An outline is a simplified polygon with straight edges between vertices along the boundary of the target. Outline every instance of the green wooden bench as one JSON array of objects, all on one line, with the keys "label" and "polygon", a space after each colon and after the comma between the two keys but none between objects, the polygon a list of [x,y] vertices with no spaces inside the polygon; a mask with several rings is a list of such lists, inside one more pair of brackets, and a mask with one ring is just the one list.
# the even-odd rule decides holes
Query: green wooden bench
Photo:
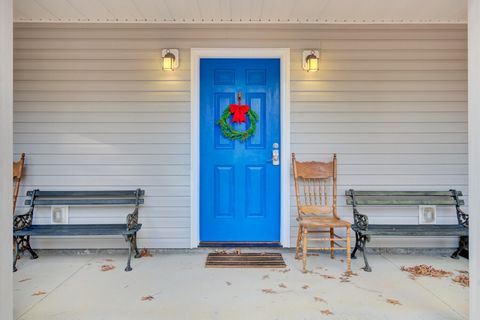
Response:
[{"label": "green wooden bench", "polygon": [[[368,262],[366,254],[366,244],[370,241],[372,236],[413,236],[417,237],[426,236],[456,236],[460,237],[458,249],[452,254],[452,258],[458,259],[458,255],[468,248],[468,215],[460,207],[465,203],[460,198],[463,192],[454,190],[446,191],[357,191],[350,189],[345,192],[347,204],[352,206],[353,210],[354,223],[351,228],[355,232],[356,238],[355,247],[352,253],[352,257],[354,260],[357,249],[361,251],[363,255],[365,263],[364,271],[370,272],[371,268]],[[428,224],[406,225],[378,224],[370,224],[368,216],[359,212],[358,206],[418,206],[421,205],[455,206],[458,224]]]},{"label": "green wooden bench", "polygon": [[[137,190],[107,191],[42,191],[38,190],[28,191],[27,194],[30,198],[24,203],[31,207],[26,214],[14,216],[14,230],[13,235],[15,244],[13,268],[14,273],[17,270],[16,265],[20,252],[28,251],[33,259],[39,258],[37,254],[30,246],[30,236],[89,236],[118,235],[123,237],[129,244],[129,254],[127,264],[125,271],[131,271],[131,257],[133,252],[135,252],[135,259],[140,257],[136,242],[137,232],[141,229],[141,225],[138,221],[139,206],[144,203],[144,190],[136,189]],[[100,224],[96,223],[86,224],[33,224],[33,215],[36,206],[51,206],[53,205],[76,206],[94,207],[101,206],[134,206],[133,212],[126,216],[126,223],[116,224]]]}]

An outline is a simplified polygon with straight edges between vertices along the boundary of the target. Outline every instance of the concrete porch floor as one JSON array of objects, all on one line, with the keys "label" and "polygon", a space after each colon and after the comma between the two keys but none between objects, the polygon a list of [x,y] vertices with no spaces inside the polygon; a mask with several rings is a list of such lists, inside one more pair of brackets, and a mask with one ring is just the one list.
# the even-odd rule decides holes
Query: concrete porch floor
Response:
[{"label": "concrete porch floor", "polygon": [[[30,260],[26,255],[18,263],[19,270],[14,276],[15,319],[83,320],[204,319],[373,319],[468,319],[468,289],[453,282],[450,278],[424,278],[410,279],[408,273],[400,271],[400,267],[426,264],[449,271],[468,270],[468,259],[455,260],[444,256],[373,254],[369,258],[374,272],[367,273],[360,269],[363,265],[363,259],[352,260],[352,271],[359,275],[351,277],[350,282],[341,282],[340,278],[345,269],[343,254],[332,260],[325,254],[309,257],[309,270],[314,272],[305,274],[301,272],[301,262],[294,259],[294,253],[289,250],[281,250],[288,269],[205,269],[204,264],[208,250],[156,252],[154,256],[133,260],[133,272],[124,272],[126,255],[122,252],[81,255],[65,255],[42,251],[38,260]],[[103,264],[113,264],[115,269],[105,272],[99,271]],[[386,299],[397,299],[402,305],[389,304]],[[147,296],[152,296],[154,300],[141,300]]]}]

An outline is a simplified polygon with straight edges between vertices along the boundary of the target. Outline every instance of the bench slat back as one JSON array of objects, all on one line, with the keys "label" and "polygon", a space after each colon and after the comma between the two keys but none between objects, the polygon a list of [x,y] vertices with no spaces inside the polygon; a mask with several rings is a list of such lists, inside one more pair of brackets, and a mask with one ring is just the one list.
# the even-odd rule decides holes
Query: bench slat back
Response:
[{"label": "bench slat back", "polygon": [[[137,192],[138,194],[138,204],[143,204],[144,200],[139,198],[144,196],[144,190],[125,190],[103,191],[42,191],[36,190],[34,199],[27,199],[24,204],[31,206],[33,200],[33,205],[38,206],[66,205],[79,206],[99,206],[103,205],[107,206],[124,205],[137,205]],[[26,195],[32,197],[34,192],[29,190]]]},{"label": "bench slat back", "polygon": [[[64,197],[95,197],[99,198],[108,197],[131,197],[135,198],[137,190],[110,190],[104,191],[106,190],[98,191],[43,191],[39,190],[35,193],[37,197],[47,197],[51,198]],[[139,196],[144,196],[145,190],[139,190]],[[32,196],[33,191],[28,191],[26,196]]]},{"label": "bench slat back", "polygon": [[[452,191],[355,191],[347,190],[345,194],[347,198],[346,201],[348,205],[352,205],[355,198],[355,205],[363,205],[374,206],[378,205],[382,206],[391,205],[401,206],[418,205],[437,205],[441,206],[443,205],[447,206],[456,205],[457,202]],[[464,205],[464,201],[459,199],[458,201],[458,205]],[[462,192],[456,191],[456,196],[462,196]]]},{"label": "bench slat back", "polygon": [[[452,191],[358,191],[354,190],[355,197],[362,196],[393,196],[391,197],[400,196],[433,196],[431,197],[438,196],[453,196]],[[350,190],[346,190],[344,195],[351,196],[352,194]],[[456,191],[457,196],[461,196],[464,194],[460,191]]]}]

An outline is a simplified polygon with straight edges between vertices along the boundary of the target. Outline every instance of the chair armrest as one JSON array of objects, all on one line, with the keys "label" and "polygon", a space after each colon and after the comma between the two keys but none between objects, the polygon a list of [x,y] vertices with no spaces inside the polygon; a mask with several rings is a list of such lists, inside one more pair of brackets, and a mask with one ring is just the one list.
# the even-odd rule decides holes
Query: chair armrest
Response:
[{"label": "chair armrest", "polygon": [[14,231],[22,230],[26,228],[31,226],[33,221],[33,208],[29,208],[31,209],[26,213],[21,215],[15,215],[13,218],[13,227]]},{"label": "chair armrest", "polygon": [[459,224],[465,227],[468,227],[469,225],[469,215],[463,211],[460,207],[458,207],[456,208],[457,212],[457,217]]},{"label": "chair armrest", "polygon": [[363,230],[367,230],[368,228],[369,221],[368,220],[368,216],[360,213],[359,212],[356,208],[353,209],[354,219],[354,223],[359,229]]},{"label": "chair armrest", "polygon": [[137,206],[134,211],[131,213],[127,215],[126,219],[127,229],[130,230],[135,229],[135,228],[138,224],[138,216],[139,210]]}]

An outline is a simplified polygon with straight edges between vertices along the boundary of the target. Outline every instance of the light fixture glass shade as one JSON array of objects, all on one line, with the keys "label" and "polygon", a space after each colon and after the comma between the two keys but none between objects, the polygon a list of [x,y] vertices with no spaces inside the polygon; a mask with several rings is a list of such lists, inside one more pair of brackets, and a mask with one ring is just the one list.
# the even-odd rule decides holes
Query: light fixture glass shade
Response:
[{"label": "light fixture glass shade", "polygon": [[315,72],[319,70],[319,63],[318,58],[315,54],[311,53],[313,54],[308,55],[306,59],[307,70],[305,71],[310,72]]},{"label": "light fixture glass shade", "polygon": [[175,56],[173,53],[169,52],[168,52],[164,55],[163,60],[163,70],[168,71],[174,71],[175,67]]}]

